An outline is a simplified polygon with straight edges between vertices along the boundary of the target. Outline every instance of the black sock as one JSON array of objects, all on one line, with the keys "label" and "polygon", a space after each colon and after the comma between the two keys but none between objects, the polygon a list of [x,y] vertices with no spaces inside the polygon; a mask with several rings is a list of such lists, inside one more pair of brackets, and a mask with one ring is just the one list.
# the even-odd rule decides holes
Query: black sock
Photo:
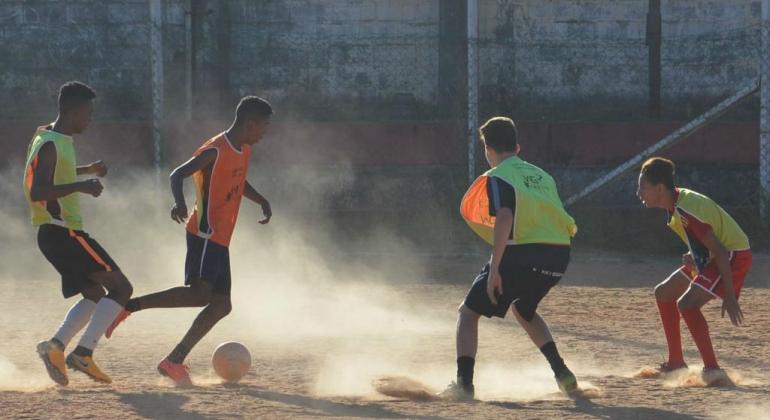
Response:
[{"label": "black sock", "polygon": [[134,312],[139,311],[141,308],[138,299],[131,299],[126,303],[125,308],[126,310],[133,313]]},{"label": "black sock", "polygon": [[60,350],[64,350],[65,346],[60,340],[54,337],[50,341],[56,345]]},{"label": "black sock", "polygon": [[566,368],[566,366],[563,360],[560,356],[554,342],[548,342],[540,348],[540,350],[546,358],[549,363],[554,374],[557,375]]},{"label": "black sock", "polygon": [[474,358],[466,356],[462,356],[457,359],[457,381],[459,385],[465,386],[469,386],[473,384],[473,380],[475,360]]},{"label": "black sock", "polygon": [[88,356],[92,356],[93,350],[85,348],[86,347],[81,346],[77,346],[73,353],[79,356],[87,357]]}]

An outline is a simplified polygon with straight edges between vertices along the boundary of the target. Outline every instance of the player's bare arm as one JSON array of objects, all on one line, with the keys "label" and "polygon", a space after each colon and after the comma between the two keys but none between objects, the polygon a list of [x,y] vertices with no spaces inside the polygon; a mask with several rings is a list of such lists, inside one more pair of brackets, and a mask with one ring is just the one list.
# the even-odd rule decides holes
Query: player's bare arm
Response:
[{"label": "player's bare arm", "polygon": [[502,280],[499,269],[503,254],[506,248],[508,239],[513,225],[513,215],[511,209],[503,207],[497,210],[494,229],[494,242],[491,262],[490,267],[490,276],[487,285],[487,293],[490,299],[493,303],[497,304],[497,298],[495,290],[499,296],[503,293]]},{"label": "player's bare arm", "polygon": [[93,175],[99,177],[103,177],[107,175],[108,169],[106,164],[102,160],[98,160],[93,162],[86,165],[78,166],[76,170],[77,175]]},{"label": "player's bare arm", "polygon": [[726,312],[727,312],[733,325],[738,326],[743,322],[743,314],[735,295],[733,283],[732,273],[729,260],[729,252],[714,234],[713,231],[709,231],[704,237],[702,241],[709,251],[715,260],[721,276],[725,293],[723,299],[721,313],[723,318]]},{"label": "player's bare arm", "polygon": [[196,172],[212,165],[216,158],[216,150],[206,150],[190,159],[175,169],[170,175],[170,184],[173,197],[175,202],[171,210],[171,218],[178,223],[184,223],[188,215],[183,189],[183,180]]},{"label": "player's bare arm", "polygon": [[248,199],[261,206],[265,218],[259,221],[260,224],[268,224],[272,216],[272,212],[270,204],[267,199],[263,196],[246,180],[244,192],[244,196]]},{"label": "player's bare arm", "polygon": [[38,163],[34,173],[33,183],[30,189],[30,198],[34,201],[42,201],[55,200],[74,193],[79,192],[91,195],[98,198],[104,188],[98,179],[89,179],[73,183],[66,184],[54,185],[54,174],[57,156],[55,147],[52,143],[48,143],[42,146],[38,154]]}]

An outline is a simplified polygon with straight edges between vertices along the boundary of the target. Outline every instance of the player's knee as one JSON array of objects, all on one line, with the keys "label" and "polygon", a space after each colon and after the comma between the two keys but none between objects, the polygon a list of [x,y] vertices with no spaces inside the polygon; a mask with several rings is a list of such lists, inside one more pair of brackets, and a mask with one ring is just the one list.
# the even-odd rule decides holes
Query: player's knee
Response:
[{"label": "player's knee", "polygon": [[125,304],[133,293],[133,287],[123,273],[119,272],[110,272],[110,280],[105,285],[109,293],[110,298],[120,303]]},{"label": "player's knee", "polygon": [[213,302],[212,301],[213,295],[212,290],[204,285],[196,289],[197,295],[197,302],[199,306],[206,306]]},{"label": "player's knee", "polygon": [[688,295],[686,294],[680,298],[677,302],[677,307],[680,313],[687,310],[696,307],[694,300]]},{"label": "player's knee", "polygon": [[222,317],[224,317],[228,315],[232,312],[232,306],[231,302],[228,300],[222,303],[222,306],[221,311]]},{"label": "player's knee", "polygon": [[121,273],[119,276],[117,284],[117,292],[120,293],[123,298],[127,300],[132,296],[133,292],[133,287],[126,277]]},{"label": "player's knee", "polygon": [[132,284],[126,280],[126,282],[124,286],[124,292],[126,299],[130,299],[130,298],[133,294],[134,289],[133,288]]},{"label": "player's knee", "polygon": [[464,304],[462,304],[458,310],[460,318],[472,320],[475,319],[479,319],[481,315],[469,308]]},{"label": "player's knee", "polygon": [[230,314],[232,310],[232,305],[230,299],[217,299],[210,304],[215,307],[218,318],[223,318]]},{"label": "player's knee", "polygon": [[515,304],[512,307],[512,312],[520,324],[530,324],[534,319],[536,315],[536,310],[525,306],[520,307]]},{"label": "player's knee", "polygon": [[656,285],[654,289],[654,291],[655,297],[657,301],[662,302],[666,300],[667,294],[665,288],[664,283],[659,283],[661,284]]},{"label": "player's knee", "polygon": [[89,300],[93,302],[97,302],[106,295],[103,287],[98,285],[94,286],[86,289],[84,289],[81,293],[84,298]]}]

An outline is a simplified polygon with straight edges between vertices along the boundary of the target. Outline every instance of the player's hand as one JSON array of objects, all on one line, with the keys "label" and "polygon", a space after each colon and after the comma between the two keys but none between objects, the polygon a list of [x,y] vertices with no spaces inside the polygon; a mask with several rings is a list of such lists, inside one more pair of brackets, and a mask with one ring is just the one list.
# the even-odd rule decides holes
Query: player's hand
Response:
[{"label": "player's hand", "polygon": [[88,165],[88,171],[89,173],[98,177],[103,177],[107,175],[108,169],[106,164],[102,160],[98,160]]},{"label": "player's hand", "polygon": [[179,204],[177,203],[172,207],[171,212],[171,218],[178,223],[182,224],[186,222],[188,215],[188,211],[184,203]]},{"label": "player's hand", "polygon": [[272,216],[272,212],[271,207],[268,201],[266,199],[261,205],[264,216],[264,219],[260,220],[259,223],[264,225],[265,224],[269,223],[270,220]]},{"label": "player's hand", "polygon": [[692,254],[688,252],[688,253],[683,254],[682,259],[682,263],[691,271],[697,270],[696,269],[696,267]]},{"label": "player's hand", "polygon": [[493,304],[497,305],[497,295],[503,295],[502,281],[501,276],[499,272],[499,266],[490,266],[490,271],[487,283],[487,293],[490,300]]},{"label": "player's hand", "polygon": [[733,325],[736,326],[740,326],[743,321],[743,314],[739,304],[735,296],[725,296],[722,303],[721,316],[724,317],[726,311],[727,312]]},{"label": "player's hand", "polygon": [[92,195],[93,197],[97,197],[101,194],[103,190],[103,186],[99,180],[95,178],[93,178],[82,181],[80,185],[79,191],[86,194]]}]

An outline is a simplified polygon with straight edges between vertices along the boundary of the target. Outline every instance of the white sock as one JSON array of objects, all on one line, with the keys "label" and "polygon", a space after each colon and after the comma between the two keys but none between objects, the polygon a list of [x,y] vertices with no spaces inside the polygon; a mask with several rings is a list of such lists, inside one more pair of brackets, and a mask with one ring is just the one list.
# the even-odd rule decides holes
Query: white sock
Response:
[{"label": "white sock", "polygon": [[113,300],[105,297],[101,299],[96,306],[91,320],[82,336],[78,345],[91,350],[95,348],[99,340],[109,326],[124,307]]},{"label": "white sock", "polygon": [[91,300],[84,298],[75,303],[69,310],[58,330],[53,336],[66,347],[75,335],[87,325],[93,314],[97,304]]}]

